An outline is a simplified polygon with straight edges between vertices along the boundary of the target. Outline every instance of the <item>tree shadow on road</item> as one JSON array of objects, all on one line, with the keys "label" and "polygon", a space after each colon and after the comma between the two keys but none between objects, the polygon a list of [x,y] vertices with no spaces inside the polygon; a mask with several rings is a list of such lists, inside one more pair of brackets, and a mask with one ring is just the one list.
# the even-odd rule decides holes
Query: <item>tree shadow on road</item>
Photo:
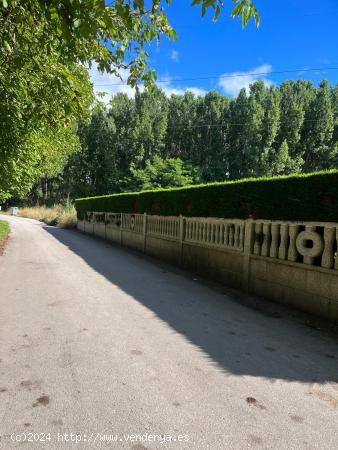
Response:
[{"label": "tree shadow on road", "polygon": [[112,245],[105,241],[88,236],[76,231],[66,230],[45,226],[44,229],[80,257],[98,273],[102,275],[111,283],[130,295],[154,313],[174,330],[184,336],[224,370],[231,373],[268,378],[273,382],[277,379],[314,383],[338,382],[338,339],[282,317],[270,317],[247,307],[195,280],[192,275],[172,271],[162,264],[127,249]]}]

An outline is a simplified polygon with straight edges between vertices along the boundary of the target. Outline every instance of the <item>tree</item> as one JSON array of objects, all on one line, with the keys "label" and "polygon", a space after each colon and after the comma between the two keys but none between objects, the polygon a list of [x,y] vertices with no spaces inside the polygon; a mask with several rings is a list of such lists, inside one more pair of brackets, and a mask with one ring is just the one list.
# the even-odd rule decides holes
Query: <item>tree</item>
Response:
[{"label": "tree", "polygon": [[141,92],[136,89],[135,100],[135,113],[131,125],[131,134],[132,140],[129,144],[132,152],[134,164],[140,168],[144,167],[145,162],[161,154],[165,145],[165,139],[167,127],[167,109],[168,107],[167,98],[162,90],[155,88],[149,91]]},{"label": "tree", "polygon": [[225,180],[227,173],[225,138],[227,130],[226,124],[223,128],[223,122],[225,113],[229,106],[229,100],[216,92],[208,92],[197,104],[197,113],[196,128],[191,131],[198,137],[197,145],[192,156],[193,163],[201,167],[203,180],[206,181],[216,181]]},{"label": "tree", "polygon": [[[2,167],[0,182],[0,198],[12,195],[22,195],[40,174],[35,169],[35,148],[28,148],[27,143],[35,144],[35,135],[49,134],[48,130],[54,130],[53,134],[57,134],[60,128],[69,126],[75,128],[75,124],[81,123],[88,119],[89,105],[92,99],[92,92],[86,69],[95,62],[100,70],[116,74],[123,68],[129,70],[128,83],[134,86],[140,78],[149,87],[156,77],[154,71],[147,69],[147,55],[145,46],[164,35],[175,39],[175,33],[168,21],[162,5],[171,1],[152,0],[148,2],[141,0],[115,0],[107,6],[104,0],[1,0],[0,7],[0,112],[1,121],[0,146],[0,163]],[[241,17],[244,26],[252,16],[258,25],[258,14],[251,0],[237,0],[232,15]],[[214,20],[218,18],[223,3],[219,0],[195,0],[194,4],[201,5],[203,16],[208,8],[214,8]],[[26,176],[25,171],[31,175]]]},{"label": "tree", "polygon": [[[306,155],[310,155],[315,167],[334,168],[338,165],[337,135],[330,131],[337,119],[338,104],[337,87],[329,88],[325,82],[317,88],[310,83],[302,81],[286,81],[279,87],[267,87],[261,82],[255,82],[248,91],[242,90],[236,99],[228,99],[214,92],[198,97],[190,93],[166,97],[162,91],[156,89],[151,92],[138,92],[135,98],[129,98],[124,94],[114,95],[108,105],[98,104],[93,109],[90,123],[81,125],[78,132],[82,149],[71,156],[67,153],[68,137],[56,140],[66,147],[60,153],[60,160],[52,157],[44,163],[39,156],[43,148],[43,140],[33,154],[42,179],[31,197],[43,200],[42,188],[47,178],[48,190],[48,201],[62,199],[93,195],[156,187],[170,187],[193,182],[219,181],[226,179],[237,179],[250,176],[271,176],[302,172]],[[23,186],[29,185],[31,173],[26,171],[22,180]],[[46,146],[46,154],[53,155],[52,147]],[[68,160],[62,175],[59,169]],[[15,165],[21,167],[19,160]]]},{"label": "tree", "polygon": [[274,161],[276,141],[280,123],[280,96],[278,91],[273,86],[266,90],[263,107],[264,107],[264,117],[262,121],[262,128],[261,135],[262,133],[261,153],[259,157],[259,163],[257,170],[262,176],[274,172],[270,169],[274,167],[275,163],[280,164]]},{"label": "tree", "polygon": [[162,159],[160,156],[156,155],[152,161],[147,161],[144,169],[138,169],[134,167],[131,167],[131,177],[124,180],[124,191],[135,191],[152,189],[184,186],[198,183],[200,179],[198,169],[188,164],[186,164],[178,158],[172,158]]},{"label": "tree", "polygon": [[269,175],[275,176],[278,175],[287,175],[293,172],[297,169],[297,162],[293,161],[289,154],[289,150],[288,145],[286,140],[284,140],[278,149],[274,152],[269,170]]},{"label": "tree", "polygon": [[332,109],[330,91],[328,82],[324,79],[321,83],[312,101],[305,117],[306,125],[303,132],[304,136],[304,171],[308,172],[322,169],[329,168],[331,161],[335,159],[337,152],[337,146],[332,142],[334,127],[334,117]]},{"label": "tree", "polygon": [[297,168],[296,170],[300,171],[303,165],[304,145],[304,122],[306,111],[307,111],[315,93],[314,87],[311,82],[300,80],[295,81],[287,81],[283,83],[280,88],[280,126],[276,142],[279,147],[285,139],[288,145],[290,157],[295,160]]},{"label": "tree", "polygon": [[192,92],[187,92],[183,95],[172,94],[168,100],[168,121],[166,138],[165,153],[165,157],[178,157],[184,160],[193,160],[194,158],[195,151],[198,147],[198,137],[194,125],[196,125],[198,120],[198,114],[197,109],[201,100],[197,98]]}]

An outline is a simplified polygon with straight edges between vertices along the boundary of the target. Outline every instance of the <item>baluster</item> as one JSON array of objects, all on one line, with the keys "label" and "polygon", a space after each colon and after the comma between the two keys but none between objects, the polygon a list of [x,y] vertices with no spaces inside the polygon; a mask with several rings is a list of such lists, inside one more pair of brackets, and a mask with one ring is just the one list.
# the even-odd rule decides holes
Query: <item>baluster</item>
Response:
[{"label": "baluster", "polygon": [[332,268],[334,264],[334,243],[336,231],[337,230],[333,227],[325,227],[324,230],[324,250],[322,255],[321,266],[325,268]]},{"label": "baluster", "polygon": [[290,224],[289,227],[289,235],[290,239],[288,251],[288,260],[291,261],[296,261],[297,259],[298,253],[296,247],[296,239],[299,232],[299,227],[298,225]]},{"label": "baluster", "polygon": [[253,253],[256,255],[260,255],[261,249],[261,240],[263,224],[261,223],[255,223],[255,237]]},{"label": "baluster", "polygon": [[269,256],[273,258],[277,258],[278,252],[278,242],[280,231],[280,225],[275,223],[272,223],[271,226],[271,242]]},{"label": "baluster", "polygon": [[242,251],[244,247],[244,226],[242,223],[240,226],[240,242],[239,247]]},{"label": "baluster", "polygon": [[205,242],[208,243],[209,239],[209,224],[210,223],[206,222],[205,235]]},{"label": "baluster", "polygon": [[233,224],[228,224],[228,241],[229,241],[228,243],[229,247],[233,247],[234,239],[234,233]]},{"label": "baluster", "polygon": [[219,226],[216,222],[215,227],[215,240],[214,242],[217,246],[218,244],[219,230]]},{"label": "baluster", "polygon": [[210,235],[210,243],[211,245],[214,241],[214,225],[212,222],[211,226]]},{"label": "baluster", "polygon": [[264,256],[268,256],[269,252],[270,244],[270,223],[264,223],[263,226],[263,236],[264,234],[263,241],[261,251],[261,255]]},{"label": "baluster", "polygon": [[289,225],[287,224],[281,224],[280,227],[280,243],[278,251],[278,258],[283,260],[287,259],[288,245],[289,229]]},{"label": "baluster", "polygon": [[239,229],[238,224],[234,224],[235,229],[234,246],[236,248],[238,248],[239,244]]},{"label": "baluster", "polygon": [[223,222],[220,226],[220,245],[223,246],[224,244],[224,224]]},{"label": "baluster", "polygon": [[228,246],[228,242],[229,236],[228,229],[228,225],[226,222],[224,225],[224,244],[227,248]]},{"label": "baluster", "polygon": [[220,246],[222,245],[223,231],[223,225],[224,224],[220,223],[218,225],[218,245]]}]

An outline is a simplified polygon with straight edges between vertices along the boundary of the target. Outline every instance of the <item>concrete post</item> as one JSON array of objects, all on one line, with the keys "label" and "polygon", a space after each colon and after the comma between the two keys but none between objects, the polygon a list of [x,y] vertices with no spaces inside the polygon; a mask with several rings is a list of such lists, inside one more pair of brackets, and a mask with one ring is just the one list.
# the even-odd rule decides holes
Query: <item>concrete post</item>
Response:
[{"label": "concrete post", "polygon": [[143,215],[143,253],[147,252],[146,251],[146,243],[147,225],[147,215],[145,212]]},{"label": "concrete post", "polygon": [[249,283],[250,275],[250,256],[253,250],[254,242],[254,224],[251,218],[245,221],[244,248],[242,280],[242,286],[244,290],[248,293],[250,289]]},{"label": "concrete post", "polygon": [[180,263],[182,266],[183,262],[183,244],[185,237],[185,223],[186,225],[185,219],[186,218],[181,215],[179,217],[179,232],[180,250]]},{"label": "concrete post", "polygon": [[123,222],[123,213],[121,213],[120,218],[120,243],[122,246],[122,238]]}]

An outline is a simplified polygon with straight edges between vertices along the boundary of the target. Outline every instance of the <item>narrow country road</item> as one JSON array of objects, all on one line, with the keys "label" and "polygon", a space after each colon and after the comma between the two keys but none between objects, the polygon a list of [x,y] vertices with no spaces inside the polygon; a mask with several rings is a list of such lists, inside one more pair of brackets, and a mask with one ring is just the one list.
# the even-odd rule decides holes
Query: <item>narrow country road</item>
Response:
[{"label": "narrow country road", "polygon": [[[75,448],[94,449],[116,448],[136,450],[169,448],[174,449],[312,449],[329,450],[338,448],[338,339],[284,317],[270,317],[247,307],[183,274],[176,272],[134,253],[73,231],[48,227],[34,220],[8,217],[12,231],[5,253],[0,260],[0,447],[6,449],[16,448],[57,449]],[[50,432],[50,440],[43,442],[13,443],[12,439],[22,440],[23,433],[41,440]],[[65,442],[65,433],[73,433],[81,443]],[[173,442],[151,442],[153,434]],[[106,442],[116,435],[117,442]]]}]

